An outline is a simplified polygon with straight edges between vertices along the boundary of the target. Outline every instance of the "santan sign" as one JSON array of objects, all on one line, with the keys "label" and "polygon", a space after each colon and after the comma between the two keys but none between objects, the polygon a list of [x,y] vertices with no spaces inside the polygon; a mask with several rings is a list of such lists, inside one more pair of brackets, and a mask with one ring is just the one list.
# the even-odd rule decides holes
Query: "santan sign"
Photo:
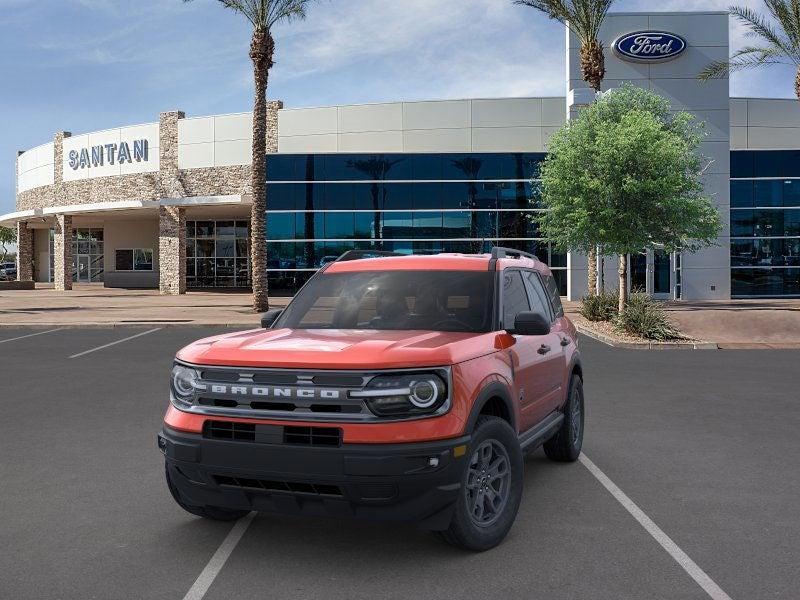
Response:
[{"label": "santan sign", "polygon": [[655,31],[645,31],[626,34],[616,39],[613,44],[613,50],[620,57],[626,60],[638,62],[656,62],[674,59],[685,51],[687,44],[683,38],[675,34]]},{"label": "santan sign", "polygon": [[123,141],[118,144],[112,143],[73,150],[68,153],[68,164],[74,170],[102,166],[106,163],[110,165],[137,162],[147,162],[149,157],[147,139],[137,139],[130,143]]}]

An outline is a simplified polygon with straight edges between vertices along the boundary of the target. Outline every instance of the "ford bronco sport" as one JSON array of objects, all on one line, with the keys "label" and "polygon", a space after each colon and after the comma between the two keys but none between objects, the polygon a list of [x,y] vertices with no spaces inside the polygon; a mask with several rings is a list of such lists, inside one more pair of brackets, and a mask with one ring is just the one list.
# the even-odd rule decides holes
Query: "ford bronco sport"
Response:
[{"label": "ford bronco sport", "polygon": [[412,521],[437,532],[447,542],[472,550],[484,550],[501,543],[515,520],[523,491],[523,454],[543,445],[546,455],[556,461],[576,461],[581,450],[584,418],[582,376],[575,329],[564,313],[550,268],[526,253],[496,247],[490,255],[372,256],[378,254],[352,250],[316,273],[283,311],[270,311],[262,317],[262,329],[221,335],[196,342],[179,351],[172,371],[170,403],[157,443],[165,456],[167,484],[176,502],[190,513],[211,519],[234,520],[252,511]]}]

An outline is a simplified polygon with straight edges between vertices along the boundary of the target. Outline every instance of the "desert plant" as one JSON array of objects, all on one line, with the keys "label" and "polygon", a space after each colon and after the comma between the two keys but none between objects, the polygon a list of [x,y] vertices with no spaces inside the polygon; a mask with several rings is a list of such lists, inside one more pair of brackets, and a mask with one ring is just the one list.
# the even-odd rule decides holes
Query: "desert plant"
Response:
[{"label": "desert plant", "polygon": [[765,0],[769,18],[748,7],[734,6],[730,8],[730,13],[746,26],[748,37],[757,38],[761,45],[749,45],[736,51],[729,60],[712,62],[698,75],[701,80],[723,77],[734,71],[776,64],[789,64],[796,68],[795,93],[800,100],[800,0]]},{"label": "desert plant", "polygon": [[599,294],[591,295],[582,298],[579,313],[585,318],[590,321],[611,321],[617,313],[618,307],[618,290],[611,291],[603,291]]},{"label": "desert plant", "polygon": [[615,327],[621,331],[646,339],[657,341],[677,340],[685,338],[671,321],[661,305],[646,294],[640,293],[633,293],[624,309],[614,320]]}]

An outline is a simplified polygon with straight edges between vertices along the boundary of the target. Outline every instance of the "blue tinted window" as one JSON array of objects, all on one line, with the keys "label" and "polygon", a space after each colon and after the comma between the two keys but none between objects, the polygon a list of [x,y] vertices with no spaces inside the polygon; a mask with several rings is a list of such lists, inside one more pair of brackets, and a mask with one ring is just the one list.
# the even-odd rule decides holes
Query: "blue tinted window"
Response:
[{"label": "blue tinted window", "polygon": [[[355,220],[355,228],[354,237],[362,239],[373,239],[379,237],[381,220],[379,214],[358,212],[354,214]],[[376,223],[377,225],[377,232],[376,229]]]},{"label": "blue tinted window", "polygon": [[423,184],[391,183],[381,184],[380,199],[380,207],[386,210],[404,210],[413,208],[413,195],[417,185],[425,185]]},{"label": "blue tinted window", "polygon": [[295,166],[298,158],[294,155],[286,155],[276,154],[274,155],[268,155],[266,160],[267,178],[268,181],[295,181]]},{"label": "blue tinted window", "polygon": [[754,206],[782,206],[783,202],[783,181],[777,180],[760,180],[754,182]]},{"label": "blue tinted window", "polygon": [[442,166],[443,159],[442,155],[434,154],[421,154],[417,155],[412,155],[411,159],[412,169],[412,178],[422,180],[441,180],[443,171]]},{"label": "blue tinted window", "polygon": [[423,212],[417,212],[413,213],[414,238],[442,238],[442,229],[443,217],[441,212],[425,211]]},{"label": "blue tinted window", "polygon": [[443,183],[441,188],[442,202],[442,208],[448,209],[469,208],[469,188],[470,184],[464,183]]},{"label": "blue tinted window", "polygon": [[753,210],[733,210],[731,213],[731,236],[752,236],[754,228],[753,217]]},{"label": "blue tinted window", "polygon": [[413,238],[413,218],[411,212],[388,212],[383,214],[383,224],[382,235],[383,239],[401,238],[405,239],[409,239]]},{"label": "blue tinted window", "polygon": [[760,151],[754,153],[755,160],[754,173],[755,177],[778,177],[782,175],[783,152],[779,151]]},{"label": "blue tinted window", "polygon": [[800,207],[800,180],[785,180],[783,187],[783,206],[790,207]]},{"label": "blue tinted window", "polygon": [[754,202],[754,185],[753,181],[731,181],[730,187],[731,203],[731,207],[752,207]]},{"label": "blue tinted window", "polygon": [[326,210],[353,210],[354,206],[354,186],[358,184],[340,183],[329,183],[325,185],[325,192],[324,197]]},{"label": "blue tinted window", "polygon": [[330,213],[325,213],[325,237],[330,238],[352,238],[354,235],[354,216],[352,212],[346,213]]},{"label": "blue tinted window", "polygon": [[754,152],[748,151],[733,151],[730,156],[731,166],[731,177],[736,178],[742,178],[753,177],[754,173]]},{"label": "blue tinted window", "polygon": [[[267,226],[267,239],[294,239],[295,235],[295,213],[268,213],[266,218]],[[218,250],[217,255],[221,255]]]},{"label": "blue tinted window", "polygon": [[457,212],[445,212],[443,215],[443,226],[442,237],[447,238],[459,238],[474,237],[471,235],[472,217],[472,213],[468,211],[461,211]]},{"label": "blue tinted window", "polygon": [[266,202],[268,210],[294,210],[297,208],[296,203],[298,195],[298,186],[294,184],[273,184],[266,187]]},{"label": "blue tinted window", "polygon": [[442,183],[416,183],[412,185],[412,203],[414,209],[438,209],[442,208]]}]

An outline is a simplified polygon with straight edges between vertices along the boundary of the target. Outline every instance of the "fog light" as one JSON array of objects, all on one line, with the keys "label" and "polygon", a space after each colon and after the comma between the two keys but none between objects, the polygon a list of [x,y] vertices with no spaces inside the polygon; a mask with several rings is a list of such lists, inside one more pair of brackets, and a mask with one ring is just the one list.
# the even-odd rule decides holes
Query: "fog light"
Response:
[{"label": "fog light", "polygon": [[433,468],[438,467],[439,463],[439,458],[437,457],[430,457],[428,461],[428,465]]}]

